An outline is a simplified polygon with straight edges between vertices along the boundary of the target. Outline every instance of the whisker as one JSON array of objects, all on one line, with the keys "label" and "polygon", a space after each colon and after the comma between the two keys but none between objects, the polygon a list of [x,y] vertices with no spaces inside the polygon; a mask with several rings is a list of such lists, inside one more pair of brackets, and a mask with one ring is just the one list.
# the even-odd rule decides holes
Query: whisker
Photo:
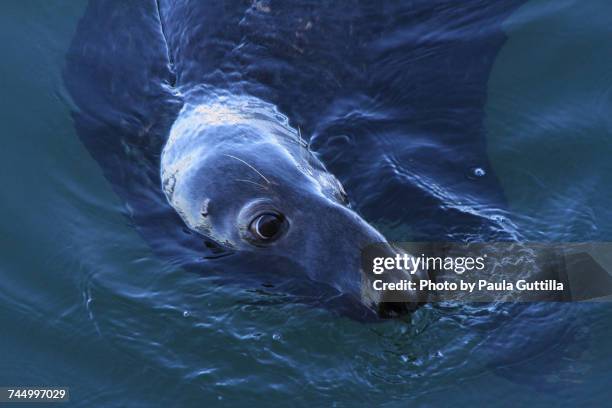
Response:
[{"label": "whisker", "polygon": [[236,181],[240,181],[250,183],[262,188],[262,189],[266,190],[267,188],[267,187],[263,185],[256,182],[250,180],[240,179],[235,179]]},{"label": "whisker", "polygon": [[301,133],[301,129],[299,125],[297,128],[298,142],[299,145],[305,149],[302,150],[304,150],[301,155],[302,160],[308,165],[309,161],[309,155],[308,157],[309,150],[309,146],[302,137]]},{"label": "whisker", "polygon": [[268,184],[271,184],[269,180],[260,172],[254,167],[245,161],[244,160],[232,155],[228,154],[224,154],[224,155],[235,159],[245,164],[249,167],[265,180]]}]

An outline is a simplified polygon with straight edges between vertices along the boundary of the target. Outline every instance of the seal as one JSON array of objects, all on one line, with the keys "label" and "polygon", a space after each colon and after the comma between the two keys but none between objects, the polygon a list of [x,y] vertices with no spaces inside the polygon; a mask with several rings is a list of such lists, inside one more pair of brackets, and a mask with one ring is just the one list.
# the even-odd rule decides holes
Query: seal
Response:
[{"label": "seal", "polygon": [[[424,291],[405,291],[401,302],[385,299],[385,292],[373,290],[374,273],[361,267],[361,251],[371,244],[383,245],[383,251],[393,257],[397,252],[378,231],[352,210],[345,189],[309,149],[298,131],[290,126],[288,119],[271,104],[254,97],[213,90],[188,99],[173,125],[161,156],[161,179],[164,192],[169,202],[190,229],[245,255],[257,252],[274,259],[288,258],[302,267],[310,280],[332,286],[342,293],[359,298],[363,304],[384,316],[412,310],[427,299]],[[415,274],[403,273],[395,278],[416,281],[428,277],[424,270]]]},{"label": "seal", "polygon": [[[503,192],[489,164],[482,121],[489,71],[505,36],[500,24],[523,0],[497,1],[483,8],[480,0],[465,0],[455,14],[426,1],[390,3],[381,8],[358,2],[323,2],[314,7],[311,2],[274,3],[231,0],[220,2],[149,0],[137,2],[89,0],[67,52],[63,78],[77,134],[122,203],[126,216],[156,257],[182,270],[201,274],[224,283],[255,287],[274,283],[276,289],[298,301],[325,307],[357,319],[385,308],[411,309],[422,300],[420,293],[388,306],[382,296],[366,289],[371,277],[360,270],[359,247],[382,241],[379,257],[392,257],[399,252],[363,219],[379,219],[410,226],[423,241],[472,239],[501,231],[490,215],[458,203],[457,197],[467,197],[479,208],[500,208],[504,203]],[[351,171],[349,191],[363,218],[352,209],[338,180],[324,168],[322,161],[344,181]],[[376,200],[366,200],[380,178],[378,197],[390,197],[382,213]],[[466,167],[487,169],[477,182],[465,177]],[[458,37],[457,16],[467,16]],[[401,16],[401,26],[389,23],[390,16]],[[313,156],[302,137],[302,132],[318,156]],[[418,40],[427,31],[427,48]],[[340,137],[348,143],[331,143]]]}]

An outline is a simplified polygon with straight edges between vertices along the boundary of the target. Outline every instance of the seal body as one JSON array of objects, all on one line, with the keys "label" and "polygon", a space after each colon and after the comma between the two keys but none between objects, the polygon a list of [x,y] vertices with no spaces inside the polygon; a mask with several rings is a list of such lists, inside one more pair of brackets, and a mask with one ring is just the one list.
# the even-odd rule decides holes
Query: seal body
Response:
[{"label": "seal body", "polygon": [[[351,299],[340,306],[343,314],[365,303],[368,314],[385,300],[364,290],[369,278],[359,268],[360,246],[379,241],[391,256],[397,251],[347,203],[344,190],[332,172],[344,182],[355,206],[365,218],[395,225],[410,225],[419,240],[456,239],[500,230],[488,214],[477,209],[503,206],[503,194],[487,161],[482,120],[488,73],[504,37],[500,22],[524,0],[484,4],[479,0],[467,0],[459,5],[450,0],[368,4],[356,1],[338,2],[245,3],[240,1],[145,0],[138,2],[90,0],[70,46],[63,74],[78,135],[125,206],[126,215],[156,255],[178,267],[230,282],[252,286],[273,283],[283,292],[305,294],[319,306],[322,299]],[[477,183],[464,177],[466,169],[477,166],[488,171]],[[457,197],[467,197],[472,208],[456,204]],[[458,16],[464,16],[461,32],[457,31]],[[296,282],[304,282],[309,290],[296,289]],[[306,147],[305,139],[317,152],[316,158]],[[406,306],[420,299],[406,298]],[[447,13],[452,2],[455,12]]]}]

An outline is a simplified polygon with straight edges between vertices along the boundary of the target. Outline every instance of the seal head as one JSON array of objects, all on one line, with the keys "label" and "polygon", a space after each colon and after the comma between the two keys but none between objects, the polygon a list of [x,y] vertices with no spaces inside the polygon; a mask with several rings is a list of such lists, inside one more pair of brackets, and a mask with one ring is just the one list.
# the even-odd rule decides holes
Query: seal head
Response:
[{"label": "seal head", "polygon": [[[185,105],[174,124],[162,154],[161,175],[163,189],[168,200],[190,229],[234,251],[268,254],[272,257],[285,257],[300,265],[311,280],[329,285],[343,294],[353,296],[370,308],[383,315],[412,309],[425,300],[423,293],[406,293],[402,303],[386,304],[383,293],[374,291],[371,284],[372,276],[361,268],[361,250],[369,244],[386,243],[385,238],[350,208],[348,197],[341,184],[310,151],[298,132],[289,125],[288,120],[271,105],[256,98],[232,95],[201,100],[197,103]],[[386,244],[387,255],[394,256],[398,251]],[[421,279],[424,274],[406,275],[406,279]]]}]

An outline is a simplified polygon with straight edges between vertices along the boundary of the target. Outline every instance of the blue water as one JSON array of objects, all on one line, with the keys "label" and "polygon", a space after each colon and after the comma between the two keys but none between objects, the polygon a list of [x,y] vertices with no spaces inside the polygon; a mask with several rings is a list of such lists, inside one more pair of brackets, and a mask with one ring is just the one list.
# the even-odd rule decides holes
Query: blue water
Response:
[{"label": "blue water", "polygon": [[[243,91],[276,104],[345,186],[354,208],[391,240],[444,240],[609,241],[612,237],[612,161],[612,94],[611,5],[607,0],[577,1],[542,0],[495,2],[414,1],[380,6],[343,3],[231,2],[195,7],[161,1],[130,15],[130,29],[121,32],[122,13],[77,2],[4,2],[0,7],[3,146],[0,152],[1,215],[0,220],[0,385],[70,386],[72,406],[204,406],[208,405],[389,406],[610,406],[612,310],[609,304],[426,305],[411,316],[369,324],[296,299],[292,294],[256,285],[223,284],[219,277],[251,272],[248,260],[231,257],[195,261],[191,236],[168,215],[155,166],[165,127],[177,110],[176,95],[153,99],[156,91],[188,89],[200,83]],[[70,54],[87,40],[94,54],[102,49],[106,37],[134,51],[118,59],[102,52],[98,66],[111,71],[129,66],[125,77],[87,82],[70,68]],[[166,76],[159,58],[155,69],[145,69],[149,57],[156,57],[156,20],[162,19],[173,71]],[[95,122],[102,137],[92,144],[76,127]]]}]

